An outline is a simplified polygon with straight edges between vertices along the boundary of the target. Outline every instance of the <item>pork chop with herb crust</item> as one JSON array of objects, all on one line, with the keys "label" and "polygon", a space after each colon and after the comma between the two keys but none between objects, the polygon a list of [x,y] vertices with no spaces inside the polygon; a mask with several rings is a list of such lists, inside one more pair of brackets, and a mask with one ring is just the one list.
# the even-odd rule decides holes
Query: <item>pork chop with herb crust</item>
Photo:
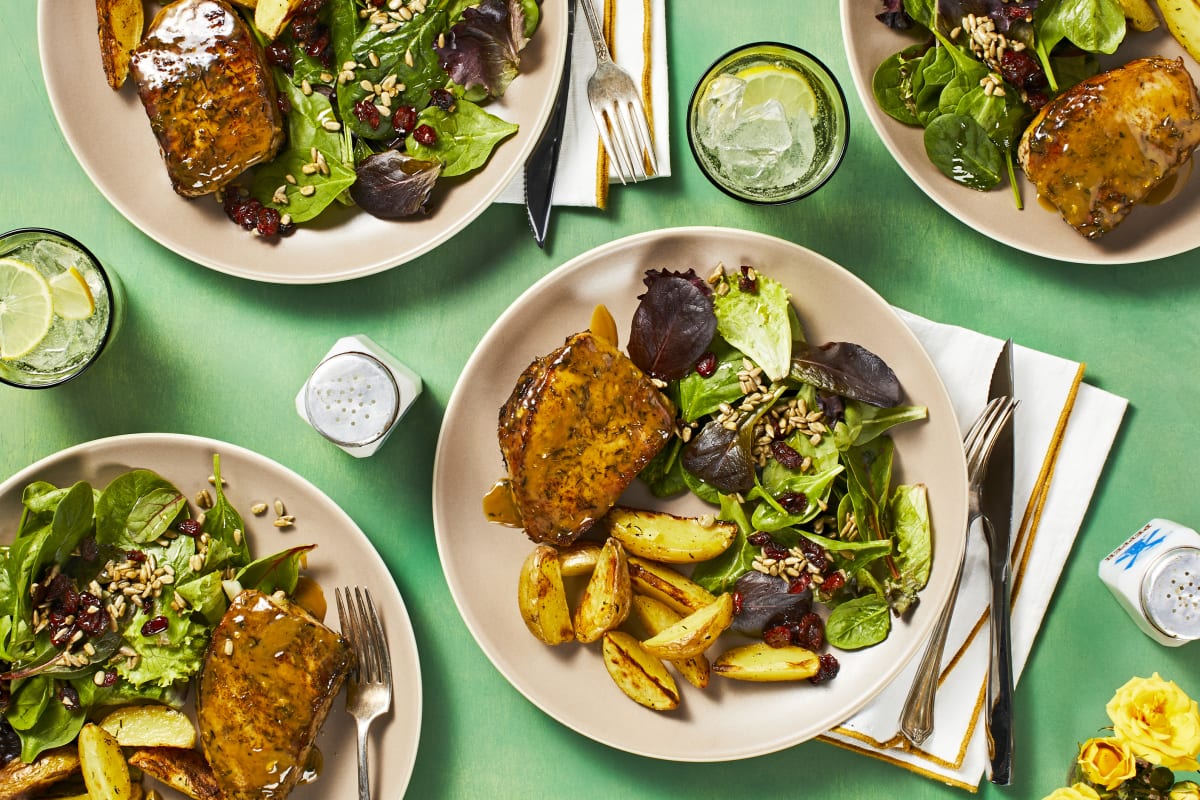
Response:
[{"label": "pork chop with herb crust", "polygon": [[512,493],[527,534],[533,541],[569,545],[606,513],[646,464],[664,447],[674,431],[673,410],[653,382],[610,342],[587,331],[570,336],[562,347],[527,366],[499,414],[499,443],[510,479]]}]

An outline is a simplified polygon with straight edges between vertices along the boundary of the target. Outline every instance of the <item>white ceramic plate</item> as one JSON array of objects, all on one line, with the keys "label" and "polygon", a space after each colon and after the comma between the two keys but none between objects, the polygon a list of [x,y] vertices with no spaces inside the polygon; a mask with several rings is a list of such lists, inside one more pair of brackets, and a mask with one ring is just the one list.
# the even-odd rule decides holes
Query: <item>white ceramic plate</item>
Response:
[{"label": "white ceramic plate", "polygon": [[[205,438],[172,434],[134,434],[86,442],[43,459],[0,484],[0,528],[6,541],[11,537],[20,514],[22,489],[33,480],[45,480],[62,487],[84,479],[100,489],[129,468],[148,468],[160,474],[190,498],[207,485],[214,453],[219,454],[228,497],[244,518],[252,553],[260,556],[301,544],[317,543],[318,547],[310,553],[306,573],[323,585],[330,608],[326,623],[338,628],[332,594],[335,586],[365,586],[379,605],[391,652],[395,693],[393,711],[376,722],[371,731],[372,781],[376,797],[400,800],[408,784],[417,753],[422,711],[420,668],[415,638],[403,600],[387,568],[361,529],[327,496],[301,476],[266,457],[234,445]],[[293,792],[295,800],[357,796],[357,754],[354,721],[345,711],[342,697],[337,699],[318,740],[324,763],[318,780]],[[297,517],[295,527],[283,531],[273,526],[274,513],[256,517],[248,510],[256,501],[271,504],[278,498],[285,503],[287,512]],[[182,800],[183,796],[157,785],[163,796]]]},{"label": "white ceramic plate", "polygon": [[406,262],[445,242],[483,212],[520,171],[550,114],[566,50],[565,0],[544,0],[541,24],[522,55],[521,73],[501,99],[488,105],[488,111],[521,126],[518,132],[500,145],[482,170],[463,179],[443,179],[435,190],[426,217],[385,222],[357,209],[331,208],[318,220],[300,227],[294,235],[270,243],[234,226],[212,196],[188,200],[173,192],[144,111],[131,80],[117,93],[108,88],[101,64],[94,12],[89,8],[66,14],[56,0],[40,0],[38,9],[39,49],[48,95],[66,141],[97,188],[138,229],[175,253],[220,272],[272,283],[326,283],[372,274]]},{"label": "white ceramic plate", "polygon": [[[938,611],[946,600],[962,548],[966,509],[966,473],[956,419],[944,386],[924,350],[883,299],[840,266],[795,244],[760,234],[717,228],[682,228],[624,238],[584,254],[552,272],[527,291],[499,318],[470,358],[448,404],[436,454],[433,486],[435,531],[443,568],[461,616],[493,664],[531,702],[566,726],[597,741],[632,753],[678,761],[724,761],[772,752],[809,739],[846,719],[876,695],[923,645]],[[546,647],[527,632],[516,602],[518,569],[533,546],[522,532],[485,522],[480,499],[504,471],[495,433],[499,409],[528,363],[560,346],[568,335],[588,327],[594,306],[603,302],[612,312],[624,342],[647,268],[688,269],[706,276],[719,260],[732,268],[746,263],[783,282],[792,292],[811,341],[854,340],[882,356],[900,377],[909,401],[929,406],[929,420],[896,430],[899,474],[929,484],[935,534],[933,576],[911,621],[899,624],[885,643],[858,653],[838,653],[842,674],[826,685],[752,685],[714,677],[707,691],[680,682],[682,705],[672,713],[654,713],[627,699],[608,676],[597,644]],[[634,486],[625,499],[632,504],[651,503],[679,514],[712,512],[693,497],[655,502]],[[730,634],[715,649],[737,641]]]},{"label": "white ceramic plate", "polygon": [[[1027,253],[1077,263],[1108,264],[1143,262],[1186,252],[1200,246],[1200,228],[1194,224],[1196,211],[1200,206],[1200,180],[1189,180],[1172,200],[1156,206],[1138,206],[1116,230],[1093,242],[1076,233],[1057,213],[1039,202],[1035,188],[1016,167],[1025,210],[1017,210],[1008,181],[988,192],[980,192],[955,184],[934,167],[925,154],[921,129],[901,123],[881,111],[872,94],[872,77],[880,62],[914,41],[912,37],[891,30],[874,18],[881,4],[862,0],[840,0],[843,35],[854,83],[874,128],[901,167],[931,199],[964,224],[997,241]],[[1186,69],[1200,79],[1200,69],[1162,26],[1149,34],[1131,30],[1116,55],[1102,59],[1105,66],[1116,66],[1139,57],[1158,54],[1174,58],[1182,55]]]}]

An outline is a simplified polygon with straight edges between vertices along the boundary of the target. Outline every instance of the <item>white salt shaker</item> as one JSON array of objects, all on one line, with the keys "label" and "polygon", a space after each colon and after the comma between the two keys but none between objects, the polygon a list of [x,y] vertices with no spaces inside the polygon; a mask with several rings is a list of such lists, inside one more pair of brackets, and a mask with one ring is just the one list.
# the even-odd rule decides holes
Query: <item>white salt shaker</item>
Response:
[{"label": "white salt shaker", "polygon": [[361,458],[372,455],[379,449],[420,394],[423,383],[418,375],[365,335],[357,335],[338,339],[301,388],[295,400],[297,413],[324,437],[352,456]]},{"label": "white salt shaker", "polygon": [[1200,638],[1200,533],[1183,525],[1163,519],[1153,519],[1101,561],[1098,575],[1143,632],[1162,645],[1179,646]]}]

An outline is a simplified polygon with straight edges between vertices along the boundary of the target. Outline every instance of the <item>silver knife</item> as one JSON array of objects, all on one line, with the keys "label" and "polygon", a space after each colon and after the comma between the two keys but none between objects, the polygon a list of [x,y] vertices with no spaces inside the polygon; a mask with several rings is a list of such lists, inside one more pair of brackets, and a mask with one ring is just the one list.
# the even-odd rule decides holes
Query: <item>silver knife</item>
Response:
[{"label": "silver knife", "polygon": [[[991,782],[1000,785],[1011,784],[1014,742],[1013,725],[1013,691],[1014,684],[1011,645],[1011,565],[1010,558],[1012,517],[1015,417],[999,434],[987,467],[981,501],[985,534],[989,551],[989,570],[992,587],[990,611],[991,643],[986,702],[986,718]],[[989,397],[1006,396],[1015,397],[1013,370],[1013,342],[1008,338],[994,368],[989,389]]]},{"label": "silver knife", "polygon": [[567,20],[566,53],[554,106],[550,119],[539,141],[526,162],[524,171],[525,201],[528,218],[538,247],[543,247],[548,230],[552,206],[552,198],[558,159],[562,141],[570,84],[572,45],[575,10],[575,0],[567,0]]}]

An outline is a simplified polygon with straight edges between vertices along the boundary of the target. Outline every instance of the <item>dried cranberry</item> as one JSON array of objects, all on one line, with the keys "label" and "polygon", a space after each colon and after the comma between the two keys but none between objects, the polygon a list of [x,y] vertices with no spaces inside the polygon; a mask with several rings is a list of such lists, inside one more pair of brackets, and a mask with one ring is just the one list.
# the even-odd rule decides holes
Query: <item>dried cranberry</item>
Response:
[{"label": "dried cranberry", "polygon": [[166,616],[159,615],[150,619],[143,624],[141,630],[142,636],[153,636],[163,632],[169,627],[169,622]]},{"label": "dried cranberry", "polygon": [[716,371],[718,365],[718,361],[716,355],[710,351],[703,354],[697,362],[695,366],[695,370],[701,377],[706,378],[711,377]]},{"label": "dried cranberry", "polygon": [[303,0],[297,7],[297,13],[312,15],[316,15],[324,6],[327,0]]},{"label": "dried cranberry", "polygon": [[780,440],[773,441],[770,448],[773,456],[781,465],[789,469],[800,469],[803,463],[803,457],[793,448],[785,442]]},{"label": "dried cranberry", "polygon": [[792,629],[786,624],[779,624],[766,628],[763,633],[763,639],[765,643],[772,647],[777,648],[788,646],[792,644]]},{"label": "dried cranberry", "polygon": [[296,13],[292,18],[290,25],[293,36],[297,42],[305,42],[315,33],[318,23],[315,14]]},{"label": "dried cranberry", "polygon": [[103,677],[99,685],[106,688],[114,686],[118,679],[118,673],[114,670],[108,670],[103,673]]},{"label": "dried cranberry", "polygon": [[426,124],[421,124],[413,132],[413,137],[419,144],[427,146],[433,146],[437,141],[437,133],[432,127]]},{"label": "dried cranberry", "polygon": [[808,506],[807,496],[800,492],[786,492],[776,498],[780,505],[790,514],[802,514]]},{"label": "dried cranberry", "polygon": [[840,664],[833,654],[826,653],[819,657],[819,665],[817,673],[809,678],[810,683],[815,684],[819,684],[832,679],[836,677],[840,669]]},{"label": "dried cranberry", "polygon": [[109,615],[103,603],[91,593],[85,592],[79,594],[80,607],[76,621],[79,628],[89,635],[94,636],[100,634],[108,628],[110,621]]},{"label": "dried cranberry", "polygon": [[353,112],[356,118],[368,126],[373,129],[379,126],[381,119],[380,113],[373,103],[367,100],[361,100],[353,105]]},{"label": "dried cranberry", "polygon": [[768,533],[759,531],[750,535],[747,540],[751,545],[760,547],[772,541],[771,537]]},{"label": "dried cranberry", "polygon": [[224,189],[223,209],[231,221],[238,222],[237,214],[240,207],[248,195],[246,191],[240,187],[232,184]]},{"label": "dried cranberry", "polygon": [[399,136],[406,136],[413,131],[417,124],[418,118],[418,113],[414,107],[406,105],[397,108],[393,114],[391,122],[394,129]]},{"label": "dried cranberry", "polygon": [[829,561],[826,552],[818,545],[802,537],[800,540],[799,545],[806,559],[819,571],[823,571],[828,567]]},{"label": "dried cranberry", "polygon": [[838,571],[825,576],[821,588],[825,592],[832,592],[843,587],[846,581],[844,574]]},{"label": "dried cranberry", "polygon": [[740,268],[740,274],[738,278],[738,286],[741,291],[751,293],[757,293],[758,289],[757,278],[752,266],[742,265]]},{"label": "dried cranberry", "polygon": [[288,74],[292,74],[293,64],[290,47],[282,41],[277,39],[265,48],[265,57],[268,63],[274,66],[284,69]]},{"label": "dried cranberry", "polygon": [[819,650],[824,644],[824,623],[820,616],[814,612],[809,612],[801,617],[794,630],[792,640],[794,644],[815,651]]},{"label": "dried cranberry", "polygon": [[1049,97],[1044,93],[1039,91],[1027,92],[1027,102],[1031,108],[1036,113],[1049,102]]},{"label": "dried cranberry", "polygon": [[305,42],[304,51],[307,55],[313,58],[321,58],[329,48],[331,40],[330,31],[321,25]]},{"label": "dried cranberry", "polygon": [[810,574],[803,571],[800,575],[794,578],[789,582],[788,591],[789,594],[801,594],[808,590],[812,583],[812,578]]},{"label": "dried cranberry", "polygon": [[454,108],[455,100],[454,95],[448,90],[443,88],[432,89],[430,104],[444,111],[450,111]]},{"label": "dried cranberry", "polygon": [[125,555],[126,559],[131,562],[140,564],[145,562],[147,557],[145,553],[139,550],[128,550]]},{"label": "dried cranberry", "polygon": [[176,526],[179,533],[194,538],[198,536],[202,533],[202,526],[197,520],[188,518],[183,520]]},{"label": "dried cranberry", "polygon": [[235,211],[235,221],[246,230],[252,230],[256,228],[257,224],[257,215],[262,206],[261,202],[254,198],[249,198],[240,204]]},{"label": "dried cranberry", "polygon": [[258,213],[256,229],[259,234],[265,237],[272,237],[278,234],[281,218],[280,212],[274,208],[264,207]]},{"label": "dried cranberry", "polygon": [[71,711],[78,711],[82,709],[80,698],[77,690],[69,684],[64,684],[59,687],[57,694],[58,698],[64,707]]},{"label": "dried cranberry", "polygon": [[296,229],[296,224],[289,219],[286,222],[281,220],[278,233],[282,237],[286,237],[292,235]]},{"label": "dried cranberry", "polygon": [[1038,91],[1044,88],[1048,83],[1045,73],[1038,61],[1024,51],[1006,50],[1000,60],[1000,69],[1001,75],[1007,83],[1029,92]]},{"label": "dried cranberry", "polygon": [[291,100],[284,94],[278,94],[276,100],[277,107],[281,114],[288,115],[292,112]]}]

